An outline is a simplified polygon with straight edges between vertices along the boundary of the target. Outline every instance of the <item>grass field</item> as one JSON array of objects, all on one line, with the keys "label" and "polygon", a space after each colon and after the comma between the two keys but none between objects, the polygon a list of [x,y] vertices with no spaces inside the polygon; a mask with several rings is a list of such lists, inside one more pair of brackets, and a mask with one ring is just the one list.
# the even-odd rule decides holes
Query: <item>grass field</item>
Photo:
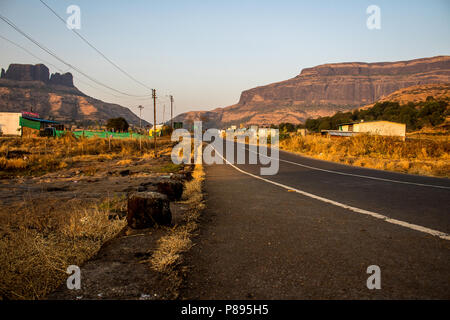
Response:
[{"label": "grass field", "polygon": [[[77,139],[72,136],[68,135],[62,138],[0,138],[0,165],[1,175],[39,175],[54,170],[65,168],[75,162],[81,160],[98,160],[121,159],[132,156],[153,157],[153,141],[145,140],[140,141],[136,139],[113,139],[111,140],[99,138],[81,138]],[[167,144],[167,139],[159,142],[162,146]]]},{"label": "grass field", "polygon": [[[66,269],[69,264],[80,265],[97,253],[104,243],[118,234],[125,227],[126,201],[126,191],[159,174],[165,174],[180,171],[180,166],[173,165],[169,157],[172,144],[168,138],[158,140],[158,149],[161,157],[153,159],[153,141],[143,141],[141,146],[138,140],[109,140],[99,138],[83,139],[67,137],[59,139],[47,138],[0,138],[0,186],[1,190],[0,201],[0,299],[39,299],[44,297],[58,286],[67,278]],[[119,173],[125,169],[135,171],[123,176]]]},{"label": "grass field", "polygon": [[347,138],[329,138],[318,135],[309,135],[304,137],[298,136],[293,136],[280,141],[280,148],[289,151],[325,160],[333,161],[351,165],[398,172],[443,177],[450,177],[450,136],[424,136],[416,135],[404,141],[391,137],[386,137],[371,135],[360,135]]},{"label": "grass field", "polygon": [[67,266],[72,264],[80,265],[95,254],[105,242],[115,236],[125,225],[125,219],[109,219],[110,211],[96,206],[87,206],[81,202],[76,206],[64,206],[58,205],[58,210],[49,205],[46,210],[34,203],[24,201],[22,206],[12,212],[0,215],[0,237],[0,292],[2,299],[40,299],[57,287],[67,276],[65,272]]}]

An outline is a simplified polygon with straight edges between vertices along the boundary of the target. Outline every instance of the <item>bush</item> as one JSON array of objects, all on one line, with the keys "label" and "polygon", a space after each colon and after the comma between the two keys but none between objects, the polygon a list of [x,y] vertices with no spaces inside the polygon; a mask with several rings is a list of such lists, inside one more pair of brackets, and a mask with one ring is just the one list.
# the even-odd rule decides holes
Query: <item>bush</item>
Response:
[{"label": "bush", "polygon": [[319,132],[322,130],[337,130],[340,124],[362,120],[366,121],[383,120],[402,123],[406,124],[407,130],[413,130],[420,129],[427,126],[437,126],[444,122],[446,116],[450,115],[447,101],[437,101],[428,96],[426,101],[418,103],[409,103],[401,106],[398,102],[388,102],[390,101],[376,103],[373,107],[365,110],[357,110],[345,113],[339,112],[330,117],[320,117],[316,119],[307,119],[305,123],[306,128],[313,132]]}]

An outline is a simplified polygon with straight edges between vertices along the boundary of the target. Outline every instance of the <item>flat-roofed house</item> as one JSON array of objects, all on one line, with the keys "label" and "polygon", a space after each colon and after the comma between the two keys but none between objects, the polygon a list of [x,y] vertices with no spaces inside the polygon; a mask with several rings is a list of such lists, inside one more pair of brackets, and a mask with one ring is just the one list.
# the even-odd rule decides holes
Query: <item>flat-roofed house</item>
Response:
[{"label": "flat-roofed house", "polygon": [[35,116],[31,116],[23,112],[20,118],[20,125],[22,129],[22,136],[38,136],[45,135],[56,136],[56,130],[63,131],[65,126],[56,121],[43,119]]},{"label": "flat-roofed house", "polygon": [[395,136],[405,138],[406,134],[406,124],[388,121],[382,120],[375,121],[366,121],[350,123],[343,124],[339,125],[339,131],[346,131],[363,133],[367,133],[385,136]]},{"label": "flat-roofed house", "polygon": [[21,134],[20,118],[22,115],[21,113],[5,112],[0,112],[0,133],[3,135],[11,135],[20,136]]},{"label": "flat-roofed house", "polygon": [[340,124],[338,130],[323,130],[322,133],[327,134],[331,136],[351,136],[363,133],[385,136],[390,136],[399,137],[405,140],[406,134],[406,124],[382,120],[377,120],[373,121],[366,121],[347,123]]}]

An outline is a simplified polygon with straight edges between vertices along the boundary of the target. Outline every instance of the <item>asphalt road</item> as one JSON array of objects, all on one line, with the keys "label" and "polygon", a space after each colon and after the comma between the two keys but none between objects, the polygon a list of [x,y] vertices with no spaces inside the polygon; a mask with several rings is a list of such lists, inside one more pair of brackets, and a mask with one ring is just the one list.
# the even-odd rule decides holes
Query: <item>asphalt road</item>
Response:
[{"label": "asphalt road", "polygon": [[[418,298],[450,299],[450,209],[450,180],[401,174],[342,165],[280,152],[279,173],[272,176],[259,176],[261,165],[206,165],[206,194],[207,208],[203,216],[201,231],[187,259],[190,269],[182,297],[190,299],[414,299]],[[368,290],[366,283],[368,276],[367,267],[371,265],[378,265],[381,271],[381,289]],[[249,148],[239,144],[236,148]]]}]

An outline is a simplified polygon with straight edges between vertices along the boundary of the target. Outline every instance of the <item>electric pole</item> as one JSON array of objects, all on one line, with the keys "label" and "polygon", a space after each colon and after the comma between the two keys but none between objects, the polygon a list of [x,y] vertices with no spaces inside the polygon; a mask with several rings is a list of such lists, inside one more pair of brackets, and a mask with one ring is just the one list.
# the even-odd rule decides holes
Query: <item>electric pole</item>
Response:
[{"label": "electric pole", "polygon": [[174,129],[173,124],[173,102],[174,100],[172,95],[170,95],[171,109],[171,128]]},{"label": "electric pole", "polygon": [[140,151],[142,154],[142,125],[141,121],[142,119],[141,114],[143,107],[144,106],[140,105],[138,107],[140,111],[139,114],[139,121],[140,119],[139,124],[140,122],[139,129],[140,127],[139,132],[140,130],[139,135],[140,133],[139,140]]},{"label": "electric pole", "polygon": [[153,129],[154,147],[154,153],[155,159],[157,156],[157,144],[156,139],[157,141],[156,134],[156,98],[156,89],[152,89],[152,95],[154,107],[154,125]]},{"label": "electric pole", "polygon": [[164,103],[163,108],[163,116],[162,123],[164,126],[165,122],[165,107],[166,107]]},{"label": "electric pole", "polygon": [[141,105],[138,106],[138,107],[140,111],[139,112],[139,121],[140,119],[139,123],[140,124],[139,126],[141,132],[142,129],[142,125],[141,118],[142,120],[141,114],[143,108],[145,108]]}]

